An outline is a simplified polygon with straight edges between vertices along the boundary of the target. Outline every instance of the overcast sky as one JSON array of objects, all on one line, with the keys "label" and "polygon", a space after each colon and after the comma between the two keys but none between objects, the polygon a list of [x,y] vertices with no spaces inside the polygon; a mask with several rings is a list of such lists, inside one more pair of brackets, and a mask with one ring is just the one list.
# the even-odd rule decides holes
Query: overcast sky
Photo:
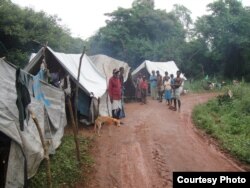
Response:
[{"label": "overcast sky", "polygon": [[[108,18],[103,14],[112,12],[118,8],[118,7],[129,8],[131,7],[133,0],[10,0],[14,3],[19,5],[23,7],[30,7],[36,11],[40,11],[42,10],[50,15],[56,15],[62,19],[60,25],[66,25],[70,30],[73,36],[82,37],[80,38],[86,39],[94,34],[101,27],[105,26],[105,20]],[[206,5],[214,1],[215,0],[155,0],[155,9],[164,9],[168,12],[172,10],[174,4],[179,4],[183,5],[191,11],[193,20],[202,15],[207,14],[206,9]],[[244,6],[250,6],[250,0],[241,0]]]}]

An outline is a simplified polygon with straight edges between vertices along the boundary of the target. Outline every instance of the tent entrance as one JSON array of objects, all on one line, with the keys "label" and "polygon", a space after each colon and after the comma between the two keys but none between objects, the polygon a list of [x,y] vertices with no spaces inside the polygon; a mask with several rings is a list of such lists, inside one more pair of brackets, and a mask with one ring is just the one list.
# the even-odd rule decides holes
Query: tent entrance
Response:
[{"label": "tent entrance", "polygon": [[9,157],[10,145],[11,139],[3,133],[0,130],[0,187],[5,187],[6,176],[7,172],[8,162]]}]

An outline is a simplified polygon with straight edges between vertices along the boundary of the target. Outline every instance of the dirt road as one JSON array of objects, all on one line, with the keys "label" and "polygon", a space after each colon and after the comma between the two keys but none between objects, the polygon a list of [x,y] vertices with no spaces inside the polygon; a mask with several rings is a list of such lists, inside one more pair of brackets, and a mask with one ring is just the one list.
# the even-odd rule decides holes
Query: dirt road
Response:
[{"label": "dirt road", "polygon": [[181,112],[176,112],[169,109],[165,102],[159,103],[158,101],[148,100],[148,104],[144,105],[137,103],[130,103],[125,105],[126,114],[126,118],[122,120],[125,124],[120,127],[110,126],[103,127],[101,131],[101,137],[96,138],[95,146],[93,150],[95,161],[95,171],[88,187],[113,188],[151,188],[172,187],[172,171],[242,171],[242,169],[217,149],[209,140],[202,136],[199,132],[193,125],[191,121],[191,113],[193,108],[196,104],[203,103],[215,95],[211,94],[189,94],[182,97],[182,108]]}]

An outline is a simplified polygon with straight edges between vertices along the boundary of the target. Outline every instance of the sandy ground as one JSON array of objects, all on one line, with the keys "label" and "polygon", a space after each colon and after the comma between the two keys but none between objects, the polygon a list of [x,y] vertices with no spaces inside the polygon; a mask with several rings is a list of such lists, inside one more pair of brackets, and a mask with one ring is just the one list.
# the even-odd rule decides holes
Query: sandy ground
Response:
[{"label": "sandy ground", "polygon": [[[172,187],[172,171],[242,171],[244,170],[225,154],[221,152],[215,144],[194,127],[191,120],[191,113],[194,106],[200,103],[204,103],[210,98],[215,96],[215,94],[189,94],[182,97],[182,111],[178,112],[170,110],[165,102],[161,103],[148,99],[148,103],[144,106],[139,103],[131,103],[125,104],[126,117],[122,121],[125,123],[121,127],[111,126],[102,127],[101,133],[101,137],[96,137],[93,150],[93,154],[95,162],[94,171],[87,187],[102,188],[168,188]],[[93,135],[92,130],[81,129],[79,134]]]}]

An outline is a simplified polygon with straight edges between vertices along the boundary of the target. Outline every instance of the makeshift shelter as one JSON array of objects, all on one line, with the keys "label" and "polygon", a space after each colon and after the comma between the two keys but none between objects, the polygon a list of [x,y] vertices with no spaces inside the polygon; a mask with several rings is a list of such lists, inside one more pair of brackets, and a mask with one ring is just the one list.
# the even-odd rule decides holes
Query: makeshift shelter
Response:
[{"label": "makeshift shelter", "polygon": [[[98,115],[98,98],[101,98],[107,89],[107,85],[106,78],[98,71],[96,67],[91,61],[89,57],[85,53],[82,59],[82,63],[80,72],[79,87],[79,94],[77,106],[78,107],[78,111],[81,115],[86,116],[91,123],[95,122],[94,121],[94,116]],[[25,70],[32,74],[36,74],[39,70],[44,57],[46,62],[48,70],[52,73],[56,73],[59,74],[59,77],[63,77],[65,74],[69,74],[71,82],[73,92],[77,82],[78,71],[81,54],[69,54],[54,52],[51,48],[47,47],[41,49],[30,61],[28,65],[25,68]],[[100,113],[104,113],[101,108]]]},{"label": "makeshift shelter", "polygon": [[[131,69],[127,63],[102,54],[97,54],[99,55],[90,56],[90,58],[97,68],[99,72],[101,72],[105,77],[108,85],[109,79],[113,76],[113,72],[112,72],[114,68],[118,69],[121,67],[125,68],[124,69],[124,98],[127,99],[131,97],[131,95],[134,95],[135,91],[135,87],[132,81],[131,74]],[[99,109],[101,109],[100,112],[101,115],[110,115],[111,117],[111,105],[107,92],[103,95],[103,96],[100,101],[100,105]],[[110,110],[105,112],[105,108],[106,109]]]},{"label": "makeshift shelter", "polygon": [[[176,73],[179,69],[175,63],[174,61],[162,62],[154,62],[147,60],[146,60],[132,72],[132,76],[133,78],[137,77],[138,73],[140,73],[144,75],[148,78],[152,72],[152,70],[159,71],[162,76],[164,76],[166,71],[167,71],[169,75],[172,74],[173,74],[175,78],[176,74]],[[181,76],[182,77],[185,79],[186,79],[182,73]]]},{"label": "makeshift shelter", "polygon": [[[176,73],[179,69],[177,66],[174,61],[162,62],[154,62],[147,60],[146,60],[132,72],[132,76],[133,80],[136,80],[137,77],[140,72],[144,77],[145,75],[148,80],[150,76],[151,75],[153,70],[157,71],[158,70],[160,72],[161,76],[165,76],[165,73],[167,70],[169,77],[172,73],[176,78]],[[183,80],[181,87],[181,93],[183,93],[184,85],[184,80],[186,80],[186,78],[183,74],[183,73],[179,76],[184,79]],[[149,89],[150,91],[150,88]]]},{"label": "makeshift shelter", "polygon": [[[1,90],[0,97],[0,142],[5,144],[0,144],[0,151],[6,151],[3,153],[0,152],[1,159],[5,160],[4,166],[1,166],[1,173],[5,177],[1,179],[1,184],[5,180],[6,182],[4,186],[7,188],[18,187],[24,187],[27,178],[34,176],[41,162],[45,157],[44,152],[38,131],[32,119],[27,116],[25,120],[20,120],[20,114],[16,103],[18,98],[15,83],[16,85],[16,69],[2,59],[0,59],[0,86]],[[38,121],[44,137],[48,141],[49,149],[49,153],[51,154],[55,153],[55,149],[60,145],[64,132],[64,128],[66,124],[65,105],[64,100],[65,100],[63,91],[42,82],[40,82],[40,90],[43,94],[44,99],[48,100],[50,105],[45,105],[44,101],[35,99],[32,94],[35,88],[32,89],[34,77],[31,76],[21,70],[23,78],[27,78],[27,91],[29,92],[31,101],[29,107],[35,115]]]}]

